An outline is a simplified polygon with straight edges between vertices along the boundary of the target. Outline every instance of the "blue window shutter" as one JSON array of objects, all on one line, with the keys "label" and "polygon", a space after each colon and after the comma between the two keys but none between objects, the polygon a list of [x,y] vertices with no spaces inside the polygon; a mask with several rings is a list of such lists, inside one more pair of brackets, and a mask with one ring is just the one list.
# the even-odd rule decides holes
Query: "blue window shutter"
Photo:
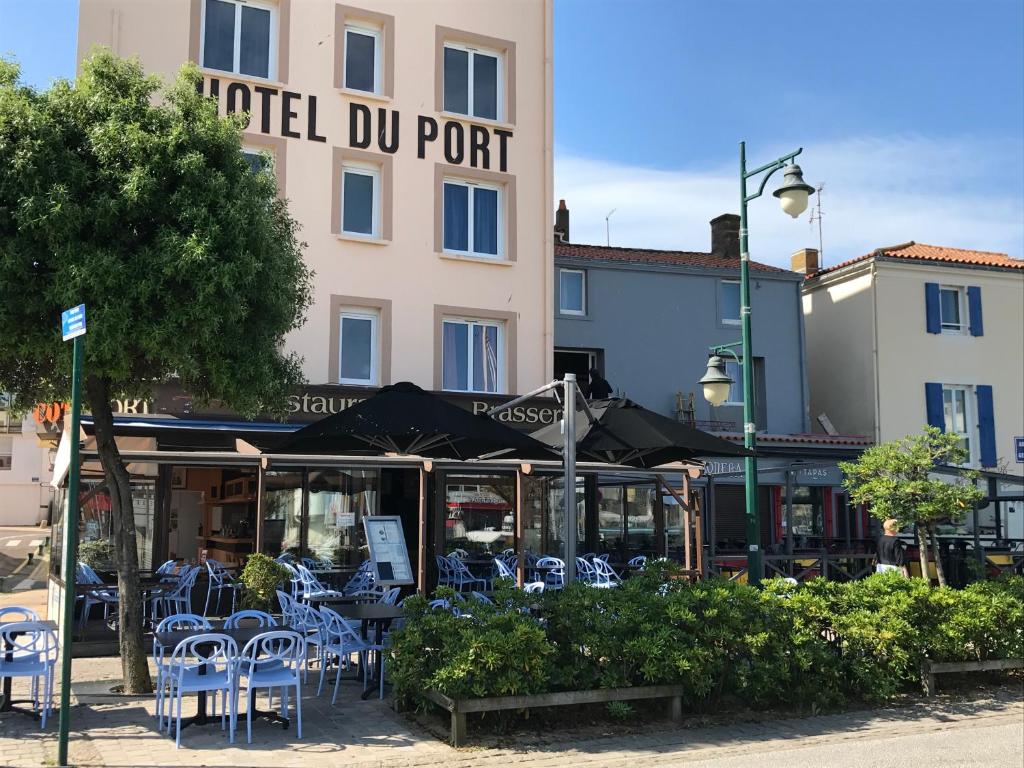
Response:
[{"label": "blue window shutter", "polygon": [[927,423],[943,431],[945,426],[943,406],[943,391],[941,383],[925,383]]},{"label": "blue window shutter", "polygon": [[995,467],[997,460],[993,400],[993,388],[989,385],[979,385],[975,387],[978,408],[980,455],[982,467]]},{"label": "blue window shutter", "polygon": [[940,334],[941,332],[940,288],[938,283],[925,283],[926,312],[926,327],[928,333]]},{"label": "blue window shutter", "polygon": [[979,286],[968,286],[967,291],[970,332],[972,336],[983,336],[983,321],[981,297],[981,290]]}]

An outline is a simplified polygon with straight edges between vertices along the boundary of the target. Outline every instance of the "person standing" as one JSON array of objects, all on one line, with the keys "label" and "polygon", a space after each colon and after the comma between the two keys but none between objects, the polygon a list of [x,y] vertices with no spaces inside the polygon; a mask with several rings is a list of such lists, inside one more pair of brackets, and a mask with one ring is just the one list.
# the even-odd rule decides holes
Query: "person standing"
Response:
[{"label": "person standing", "polygon": [[883,526],[884,535],[878,540],[876,572],[881,573],[892,571],[898,571],[905,577],[909,577],[909,569],[906,562],[906,554],[904,542],[899,538],[899,522],[892,518],[884,521]]},{"label": "person standing", "polygon": [[597,368],[590,368],[589,375],[590,379],[589,394],[590,399],[597,400],[610,398],[612,395],[612,388],[608,381],[601,376]]}]

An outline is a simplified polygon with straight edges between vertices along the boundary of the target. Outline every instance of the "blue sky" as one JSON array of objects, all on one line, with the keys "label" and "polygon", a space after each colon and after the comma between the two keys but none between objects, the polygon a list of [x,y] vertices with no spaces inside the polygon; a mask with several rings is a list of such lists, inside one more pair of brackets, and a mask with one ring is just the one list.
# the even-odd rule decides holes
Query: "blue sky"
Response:
[{"label": "blue sky", "polygon": [[[612,209],[612,244],[702,250],[709,246],[708,220],[721,212],[737,210],[737,142],[746,139],[750,163],[758,164],[803,145],[800,162],[810,183],[824,182],[822,238],[826,264],[906,240],[1024,254],[1024,2],[1012,0],[555,0],[555,198],[565,197],[572,212],[572,239],[582,242],[604,242],[606,213]],[[75,71],[76,0],[0,0],[0,52],[13,53],[23,65],[25,80],[39,86]],[[819,241],[806,216],[791,221],[768,196],[751,204],[751,250],[755,259],[783,264],[791,251]]]}]

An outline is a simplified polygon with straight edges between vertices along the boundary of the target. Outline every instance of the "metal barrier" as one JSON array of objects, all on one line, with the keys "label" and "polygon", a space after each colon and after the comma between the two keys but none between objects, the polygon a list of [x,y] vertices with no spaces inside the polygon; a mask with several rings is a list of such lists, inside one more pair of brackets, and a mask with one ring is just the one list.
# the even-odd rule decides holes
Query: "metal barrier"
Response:
[{"label": "metal barrier", "polygon": [[[830,553],[826,551],[798,553],[790,555],[764,555],[765,576],[769,578],[778,577],[795,579],[799,582],[814,578],[821,577],[832,580],[847,581],[859,580],[873,573],[876,558],[875,554],[857,553]],[[722,555],[709,560],[708,565],[711,574],[727,577],[731,580],[744,580],[747,573],[747,558],[743,555]]]}]

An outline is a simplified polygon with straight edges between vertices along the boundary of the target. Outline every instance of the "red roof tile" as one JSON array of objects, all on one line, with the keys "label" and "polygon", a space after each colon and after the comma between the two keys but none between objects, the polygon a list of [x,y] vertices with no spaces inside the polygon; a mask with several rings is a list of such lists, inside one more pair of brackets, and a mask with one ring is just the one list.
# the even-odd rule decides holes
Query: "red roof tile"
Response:
[{"label": "red roof tile", "polygon": [[[740,270],[740,258],[700,252],[673,251],[574,244],[561,244],[555,243],[555,257],[580,258],[631,263],[661,264],[707,268]],[[766,272],[785,273],[789,271],[781,268],[751,261],[750,269]]]},{"label": "red roof tile", "polygon": [[911,241],[903,244],[880,248],[870,253],[821,270],[808,276],[813,277],[829,273],[847,266],[876,257],[898,258],[908,260],[972,265],[1016,269],[1024,269],[1024,260],[1012,258],[1003,253],[927,245]]}]

